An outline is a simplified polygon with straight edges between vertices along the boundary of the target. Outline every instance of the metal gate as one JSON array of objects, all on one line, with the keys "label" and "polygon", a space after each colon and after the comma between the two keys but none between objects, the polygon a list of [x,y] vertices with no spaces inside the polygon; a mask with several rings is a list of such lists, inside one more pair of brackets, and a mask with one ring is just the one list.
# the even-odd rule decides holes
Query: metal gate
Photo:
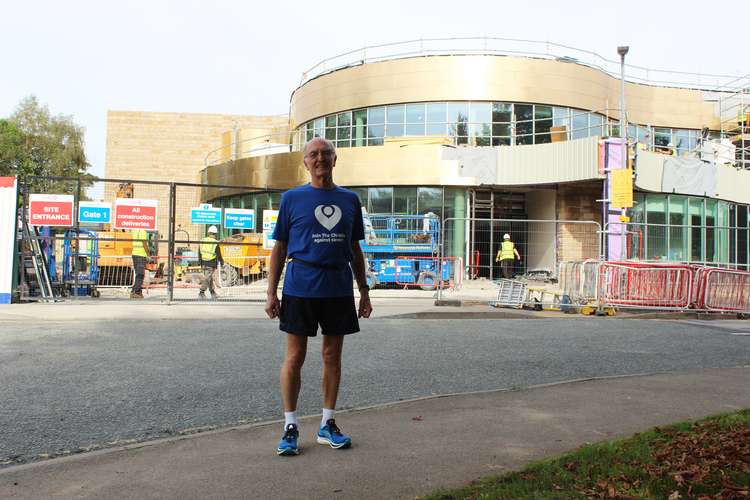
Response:
[{"label": "metal gate", "polygon": [[[248,300],[265,301],[265,278],[266,258],[271,249],[264,247],[262,219],[264,211],[278,208],[279,192],[252,187],[93,178],[32,177],[20,181],[16,261],[17,277],[16,298],[24,301],[95,298],[100,300],[129,299],[135,278],[133,246],[147,244],[148,256],[144,274],[142,293],[144,300],[163,302],[212,299],[221,301]],[[205,203],[211,196],[226,191],[251,195],[266,195],[268,202],[257,211],[240,206],[219,210]],[[225,263],[214,272],[199,265],[199,245],[211,224],[218,228],[219,249]],[[44,214],[44,210],[55,212],[59,204],[63,213]],[[139,228],[146,230],[145,238],[137,237]],[[200,295],[201,288],[208,289]]]}]

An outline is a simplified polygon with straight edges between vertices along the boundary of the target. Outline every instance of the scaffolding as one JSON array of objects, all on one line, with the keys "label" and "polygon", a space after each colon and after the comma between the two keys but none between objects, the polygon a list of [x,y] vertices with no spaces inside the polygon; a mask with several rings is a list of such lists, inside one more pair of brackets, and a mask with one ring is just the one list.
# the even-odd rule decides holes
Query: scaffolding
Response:
[{"label": "scaffolding", "polygon": [[721,138],[729,141],[735,148],[735,166],[740,169],[750,170],[750,74],[731,84],[736,90],[720,95]]}]

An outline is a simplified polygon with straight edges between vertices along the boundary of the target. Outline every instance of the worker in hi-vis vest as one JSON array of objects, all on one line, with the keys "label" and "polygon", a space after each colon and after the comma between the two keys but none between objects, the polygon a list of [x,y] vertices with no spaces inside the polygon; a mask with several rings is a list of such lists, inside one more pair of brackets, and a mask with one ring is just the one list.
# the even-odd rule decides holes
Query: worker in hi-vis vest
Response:
[{"label": "worker in hi-vis vest", "polygon": [[506,233],[503,237],[503,241],[496,256],[496,262],[500,262],[503,278],[510,279],[512,278],[513,263],[514,258],[521,260],[520,256],[511,239],[510,235]]},{"label": "worker in hi-vis vest", "polygon": [[208,235],[201,239],[199,250],[199,261],[202,268],[203,274],[200,284],[199,298],[205,299],[205,292],[207,288],[210,292],[213,299],[219,297],[214,288],[214,284],[213,275],[219,265],[223,265],[223,260],[217,238],[218,231],[217,227],[213,225],[208,228]]},{"label": "worker in hi-vis vest", "polygon": [[145,273],[145,268],[149,258],[149,248],[148,244],[149,236],[147,231],[143,229],[136,229],[131,232],[132,247],[131,254],[133,263],[134,275],[134,281],[130,295],[130,299],[143,299],[142,289]]}]

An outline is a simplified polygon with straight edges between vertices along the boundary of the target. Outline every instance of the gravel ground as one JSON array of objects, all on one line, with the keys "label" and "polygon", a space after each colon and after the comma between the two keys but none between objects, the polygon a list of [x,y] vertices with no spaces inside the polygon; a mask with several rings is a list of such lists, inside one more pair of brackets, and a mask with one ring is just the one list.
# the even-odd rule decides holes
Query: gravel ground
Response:
[{"label": "gravel ground", "polygon": [[[134,321],[68,321],[31,327],[22,321],[0,323],[0,465],[30,461],[41,455],[57,456],[135,440],[146,440],[204,428],[279,418],[278,372],[285,344],[275,322],[260,320],[162,320]],[[345,341],[344,377],[339,400],[339,408],[357,407],[429,395],[515,387],[587,377],[750,365],[750,336],[731,335],[726,329],[675,321],[571,318],[544,320],[431,320],[373,319],[362,323],[363,331]],[[299,413],[312,414],[320,412],[320,338],[312,340],[304,371]]]}]

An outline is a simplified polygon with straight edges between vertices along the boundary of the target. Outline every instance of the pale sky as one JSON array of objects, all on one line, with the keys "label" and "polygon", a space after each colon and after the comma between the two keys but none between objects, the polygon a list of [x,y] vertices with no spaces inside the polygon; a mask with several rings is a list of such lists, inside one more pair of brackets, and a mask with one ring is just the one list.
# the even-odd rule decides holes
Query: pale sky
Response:
[{"label": "pale sky", "polygon": [[300,82],[301,73],[322,59],[364,46],[419,38],[486,36],[548,41],[593,51],[617,60],[616,46],[629,45],[628,63],[654,68],[741,76],[750,73],[746,54],[750,19],[750,2],[635,1],[621,2],[540,0],[527,2],[431,0],[427,1],[318,2],[276,1],[265,2],[180,0],[118,1],[22,1],[2,0],[0,7],[0,117],[8,117],[22,98],[32,93],[55,114],[67,114],[86,129],[86,150],[93,175],[104,174],[107,110],[194,112],[265,115],[288,113],[290,94]]}]

